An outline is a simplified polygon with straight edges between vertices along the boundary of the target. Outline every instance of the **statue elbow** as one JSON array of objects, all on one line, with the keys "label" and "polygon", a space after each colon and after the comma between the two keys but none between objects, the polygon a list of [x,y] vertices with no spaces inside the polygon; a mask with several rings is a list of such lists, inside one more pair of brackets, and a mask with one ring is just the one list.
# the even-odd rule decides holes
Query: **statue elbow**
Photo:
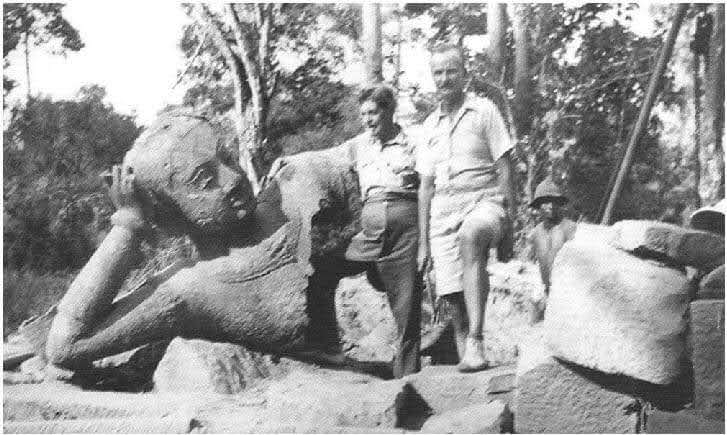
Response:
[{"label": "statue elbow", "polygon": [[54,318],[46,340],[45,351],[47,359],[49,363],[63,367],[68,367],[72,362],[72,351],[75,339],[80,333],[80,321],[70,318],[59,312]]}]

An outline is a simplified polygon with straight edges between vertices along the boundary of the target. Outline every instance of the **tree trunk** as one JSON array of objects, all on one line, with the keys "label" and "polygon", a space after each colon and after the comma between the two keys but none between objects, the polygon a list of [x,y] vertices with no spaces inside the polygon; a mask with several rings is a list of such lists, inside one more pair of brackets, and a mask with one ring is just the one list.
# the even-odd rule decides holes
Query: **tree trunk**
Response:
[{"label": "tree trunk", "polygon": [[707,93],[708,97],[706,103],[713,117],[712,124],[715,137],[715,152],[716,156],[719,182],[714,200],[725,198],[725,166],[723,145],[724,123],[725,112],[724,107],[725,101],[724,97],[725,91],[725,5],[720,2],[715,8],[709,58],[707,65],[708,86]]},{"label": "tree trunk", "polygon": [[697,51],[693,53],[694,93],[695,128],[694,131],[694,140],[692,156],[694,176],[693,197],[695,210],[701,207],[700,187],[701,181],[701,166],[700,162],[701,134],[702,127],[701,124],[701,113],[702,109],[700,104],[701,94],[700,63],[700,55]]},{"label": "tree trunk", "polygon": [[403,6],[398,10],[396,11],[397,25],[397,38],[396,42],[397,48],[397,52],[395,62],[395,69],[393,82],[395,90],[398,96],[399,89],[400,85],[401,65],[401,56],[403,36],[403,29],[402,20]]},{"label": "tree trunk", "polygon": [[29,104],[31,96],[30,68],[29,61],[29,31],[26,30],[24,36],[24,47],[25,61],[26,83],[26,107],[28,103]]},{"label": "tree trunk", "polygon": [[378,83],[383,81],[382,68],[381,28],[380,4],[375,3],[369,3],[367,2],[362,4],[362,25],[363,29],[362,36],[362,41],[364,56],[364,65],[365,73],[364,82],[368,84]]},{"label": "tree trunk", "polygon": [[680,4],[677,10],[670,29],[663,43],[659,58],[650,78],[650,81],[640,113],[631,135],[623,161],[621,163],[618,175],[613,189],[610,193],[609,200],[600,224],[609,225],[617,198],[620,194],[626,175],[630,169],[636,146],[640,139],[645,129],[662,80],[661,79],[665,71],[673,49],[683,19],[689,7],[689,4]]},{"label": "tree trunk", "polygon": [[514,6],[513,28],[515,44],[515,91],[514,106],[516,130],[519,137],[524,136],[528,131],[530,126],[532,102],[531,87],[531,78],[529,73],[528,56],[527,10],[528,5],[516,4]]},{"label": "tree trunk", "polygon": [[503,67],[504,63],[505,34],[507,27],[507,21],[506,4],[502,3],[490,3],[488,6],[487,21],[487,31],[490,43],[486,52],[488,59],[489,72],[492,76],[493,81],[500,84],[504,75]]}]

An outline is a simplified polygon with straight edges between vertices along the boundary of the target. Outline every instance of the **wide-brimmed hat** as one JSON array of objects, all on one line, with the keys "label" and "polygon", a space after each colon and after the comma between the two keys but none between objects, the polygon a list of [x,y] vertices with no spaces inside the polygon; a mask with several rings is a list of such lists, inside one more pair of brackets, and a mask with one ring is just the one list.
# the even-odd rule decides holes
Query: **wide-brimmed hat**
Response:
[{"label": "wide-brimmed hat", "polygon": [[564,195],[560,189],[550,178],[545,178],[536,188],[534,198],[530,203],[528,207],[534,208],[538,208],[542,203],[549,202],[560,204],[564,204],[568,202],[568,198]]},{"label": "wide-brimmed hat", "polygon": [[712,206],[701,207],[690,216],[690,227],[697,229],[722,234],[724,234],[725,228],[725,215],[727,212],[727,200],[723,199]]}]

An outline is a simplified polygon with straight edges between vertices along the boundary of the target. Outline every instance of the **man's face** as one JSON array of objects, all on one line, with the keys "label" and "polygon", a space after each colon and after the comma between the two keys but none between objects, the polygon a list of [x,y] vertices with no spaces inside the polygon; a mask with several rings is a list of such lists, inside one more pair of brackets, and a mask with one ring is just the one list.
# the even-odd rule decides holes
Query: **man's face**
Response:
[{"label": "man's face", "polygon": [[437,90],[440,99],[445,100],[458,97],[463,91],[465,83],[465,74],[460,54],[455,50],[450,50],[445,52],[433,54],[430,62],[432,74]]},{"label": "man's face", "polygon": [[393,113],[385,110],[373,101],[368,100],[361,103],[360,112],[363,125],[370,133],[373,137],[381,137],[391,125],[393,122]]},{"label": "man's face", "polygon": [[551,201],[547,201],[542,203],[539,208],[540,214],[543,219],[548,220],[553,220],[557,219],[560,215],[560,205],[556,203]]}]

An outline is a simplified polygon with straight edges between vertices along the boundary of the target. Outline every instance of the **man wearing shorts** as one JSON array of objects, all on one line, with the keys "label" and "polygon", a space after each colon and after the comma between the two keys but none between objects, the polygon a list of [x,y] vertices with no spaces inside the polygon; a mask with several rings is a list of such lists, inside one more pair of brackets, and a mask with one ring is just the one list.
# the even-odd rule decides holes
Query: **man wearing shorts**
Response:
[{"label": "man wearing shorts", "polygon": [[420,238],[418,262],[421,269],[432,256],[437,294],[445,299],[451,309],[460,360],[459,370],[465,372],[481,370],[487,367],[484,354],[483,335],[484,311],[489,289],[489,278],[486,268],[490,248],[498,247],[498,256],[502,261],[511,255],[511,243],[499,243],[511,240],[509,225],[511,213],[506,210],[514,204],[510,184],[510,167],[509,152],[512,147],[507,127],[496,105],[491,100],[465,94],[465,78],[464,59],[458,46],[444,45],[431,50],[431,68],[440,104],[424,123],[424,140],[419,146],[417,156],[417,170],[420,174],[419,205]]}]

